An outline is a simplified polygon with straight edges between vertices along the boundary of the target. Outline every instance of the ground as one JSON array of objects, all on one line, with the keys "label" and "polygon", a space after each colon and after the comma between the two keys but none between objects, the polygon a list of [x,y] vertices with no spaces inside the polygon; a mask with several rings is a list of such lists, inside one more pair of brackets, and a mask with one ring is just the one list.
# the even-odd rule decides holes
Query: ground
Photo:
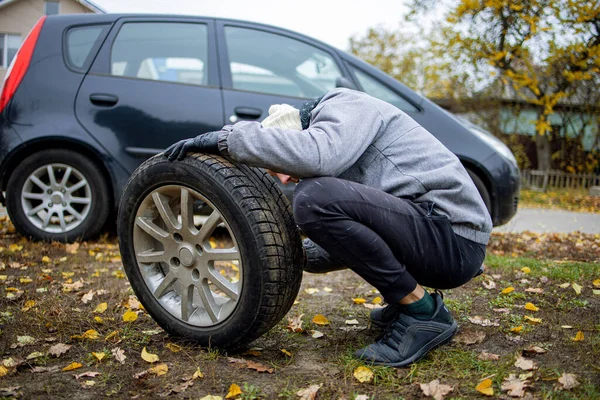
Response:
[{"label": "ground", "polygon": [[[303,320],[302,332],[292,332],[287,318],[253,344],[251,349],[241,354],[228,354],[167,336],[139,306],[124,275],[114,236],[76,245],[36,243],[23,239],[4,221],[0,235],[0,377],[0,396],[30,398],[156,398],[162,396],[178,398],[202,398],[208,395],[225,397],[234,383],[243,391],[237,398],[299,398],[297,391],[319,384],[317,399],[341,398],[408,399],[424,397],[420,385],[436,380],[453,388],[445,397],[466,399],[486,397],[475,387],[489,379],[494,398],[507,398],[520,390],[502,391],[502,384],[512,373],[526,381],[525,398],[589,399],[600,398],[600,235],[564,234],[494,234],[489,247],[485,273],[461,288],[444,292],[445,301],[460,325],[460,333],[452,343],[434,351],[413,366],[398,369],[365,365],[352,357],[353,351],[373,341],[381,332],[368,324],[368,313],[378,300],[378,293],[348,270],[321,275],[305,274],[299,297],[287,316]],[[151,365],[140,356],[144,349],[160,358]],[[323,314],[330,324],[319,325],[311,321],[316,314]],[[368,367],[363,383],[354,376],[360,366]],[[524,352],[532,346],[538,346],[543,353]],[[572,377],[579,383],[570,389],[567,380]],[[316,339],[313,331],[324,334]],[[79,368],[64,372],[70,366]]]}]

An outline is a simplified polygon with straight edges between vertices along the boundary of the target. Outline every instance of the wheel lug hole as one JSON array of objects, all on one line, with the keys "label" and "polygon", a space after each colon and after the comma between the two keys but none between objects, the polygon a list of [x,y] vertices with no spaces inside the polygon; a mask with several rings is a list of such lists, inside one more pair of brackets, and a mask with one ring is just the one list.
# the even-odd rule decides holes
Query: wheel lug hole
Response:
[{"label": "wheel lug hole", "polygon": [[174,240],[179,243],[181,243],[183,241],[183,237],[178,233],[174,233],[173,236]]},{"label": "wheel lug hole", "polygon": [[53,207],[54,204],[51,202],[49,204],[48,202],[48,207]]},{"label": "wheel lug hole", "polygon": [[47,192],[47,194],[52,194],[52,190],[50,189],[48,189]]},{"label": "wheel lug hole", "polygon": [[199,280],[200,274],[199,270],[198,269],[194,269],[192,272],[192,278],[195,280]]},{"label": "wheel lug hole", "polygon": [[62,204],[63,207],[66,207],[67,205],[66,201],[65,203],[64,201]]},{"label": "wheel lug hole", "polygon": [[204,254],[203,253],[203,250],[201,245],[200,244],[196,244],[195,247],[196,252],[200,255]]},{"label": "wheel lug hole", "polygon": [[65,189],[61,189],[61,193],[64,193],[62,194],[66,193],[66,190]]},{"label": "wheel lug hole", "polygon": [[175,267],[177,267],[181,265],[179,258],[175,257],[172,257],[170,260],[171,265]]}]

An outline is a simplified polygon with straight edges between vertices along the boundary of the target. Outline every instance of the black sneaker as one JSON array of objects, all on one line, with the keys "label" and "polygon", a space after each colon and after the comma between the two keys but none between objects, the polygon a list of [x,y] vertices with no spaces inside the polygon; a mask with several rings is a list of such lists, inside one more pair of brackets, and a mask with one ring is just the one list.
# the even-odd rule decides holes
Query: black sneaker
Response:
[{"label": "black sneaker", "polygon": [[458,327],[448,310],[444,305],[442,298],[435,292],[432,296],[436,303],[436,311],[430,320],[419,320],[405,313],[399,313],[394,321],[390,324],[385,333],[377,342],[357,351],[355,356],[372,364],[396,367],[402,367],[417,361],[433,349],[449,341],[455,334]]},{"label": "black sneaker", "polygon": [[386,328],[393,322],[397,319],[403,308],[403,306],[397,303],[395,304],[389,304],[382,308],[373,309],[370,313],[369,317],[372,324],[378,327],[382,328]]}]

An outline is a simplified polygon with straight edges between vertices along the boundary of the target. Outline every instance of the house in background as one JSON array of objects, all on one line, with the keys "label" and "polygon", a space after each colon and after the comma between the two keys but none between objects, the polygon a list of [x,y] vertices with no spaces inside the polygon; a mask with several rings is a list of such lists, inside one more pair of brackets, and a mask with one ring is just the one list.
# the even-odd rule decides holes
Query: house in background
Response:
[{"label": "house in background", "polygon": [[40,0],[0,0],[0,83],[3,81],[7,70],[22,42],[38,20],[44,15],[70,14],[85,13],[105,13],[102,9],[89,1],[83,0],[54,0],[50,1]]}]

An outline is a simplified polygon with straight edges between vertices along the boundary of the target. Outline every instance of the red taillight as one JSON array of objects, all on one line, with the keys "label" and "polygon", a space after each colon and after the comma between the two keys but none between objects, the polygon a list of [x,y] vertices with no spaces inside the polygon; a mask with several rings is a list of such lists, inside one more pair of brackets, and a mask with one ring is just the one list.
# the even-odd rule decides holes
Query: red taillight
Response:
[{"label": "red taillight", "polygon": [[11,63],[8,69],[1,89],[0,90],[0,114],[12,98],[19,86],[29,66],[36,44],[46,16],[42,16],[30,32],[21,46]]}]

